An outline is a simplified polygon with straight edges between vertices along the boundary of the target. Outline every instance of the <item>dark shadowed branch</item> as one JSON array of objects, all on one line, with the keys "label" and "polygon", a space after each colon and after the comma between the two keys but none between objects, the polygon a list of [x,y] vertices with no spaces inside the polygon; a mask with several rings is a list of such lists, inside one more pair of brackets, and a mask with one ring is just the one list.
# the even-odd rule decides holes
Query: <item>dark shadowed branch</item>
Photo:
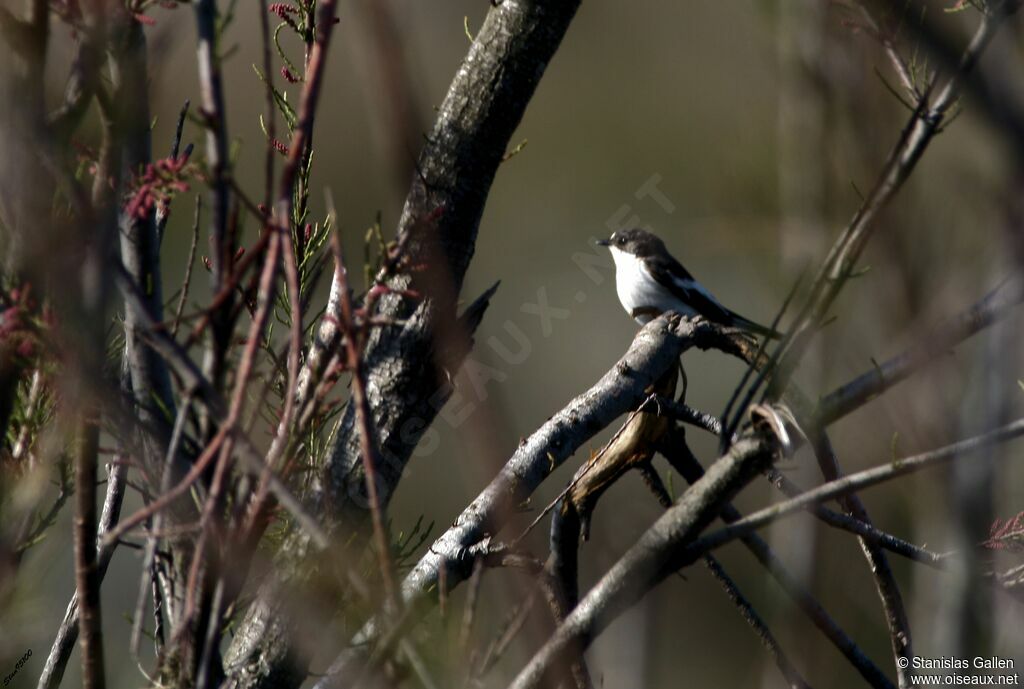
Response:
[{"label": "dark shadowed branch", "polygon": [[85,421],[81,426],[80,448],[76,461],[75,500],[76,504],[75,525],[75,557],[76,591],[79,604],[79,637],[82,660],[82,684],[85,689],[104,689],[105,677],[100,597],[100,579],[97,560],[95,499],[96,494],[99,429],[96,418]]},{"label": "dark shadowed branch", "polygon": [[715,462],[704,477],[691,488],[672,509],[665,513],[601,579],[518,676],[510,687],[518,689],[538,686],[550,666],[574,643],[588,643],[613,620],[672,571],[693,561],[711,550],[743,536],[781,517],[801,510],[811,505],[840,497],[894,478],[946,462],[962,456],[1024,435],[1024,420],[1019,420],[993,431],[937,449],[843,477],[794,498],[762,510],[687,544],[695,525],[708,518],[707,509],[720,510],[728,498],[718,500],[749,478],[750,464],[764,469],[771,453],[763,441],[742,438],[733,445],[728,454]]},{"label": "dark shadowed branch", "polygon": [[586,648],[599,633],[654,586],[678,568],[683,563],[676,555],[684,544],[695,537],[715,518],[738,491],[771,463],[774,453],[774,442],[756,432],[736,440],[726,454],[714,462],[701,479],[691,486],[675,505],[656,521],[586,595],[517,677],[510,687],[517,689],[540,686],[550,669],[568,649],[578,644]]},{"label": "dark shadowed branch", "polygon": [[[772,548],[758,534],[750,533],[742,539],[745,546],[814,625],[837,649],[870,685],[879,689],[891,689],[892,683],[802,583],[786,566]],[[661,445],[661,452],[675,470],[691,485],[700,480],[705,472],[690,450],[682,433],[677,431]],[[725,523],[733,523],[743,518],[741,514],[731,503],[723,506],[720,516]]]},{"label": "dark shadowed branch", "polygon": [[755,512],[728,526],[700,538],[687,548],[686,556],[690,560],[783,517],[824,502],[906,475],[960,458],[972,453],[1024,436],[1024,420],[1018,420],[986,433],[910,457],[896,459],[892,462],[848,475],[805,492],[793,498]]},{"label": "dark shadowed branch", "polygon": [[767,650],[786,681],[787,686],[793,689],[808,689],[809,685],[782,650],[777,640],[766,624],[721,565],[714,557],[707,555],[704,559],[706,565],[712,575],[722,586],[730,599],[740,611],[744,618],[755,631],[763,647]]},{"label": "dark shadowed branch", "polygon": [[[480,219],[495,175],[512,136],[548,63],[557,49],[579,4],[577,0],[561,0],[549,3],[501,3],[490,10],[446,96],[419,159],[398,227],[399,242],[405,241],[407,262],[431,265],[429,275],[415,277],[402,271],[388,281],[393,293],[381,298],[379,314],[402,324],[377,329],[366,346],[367,384],[384,462],[380,474],[381,500],[387,505],[413,448],[446,400],[444,351],[459,344],[454,309],[475,245]],[[368,516],[361,506],[351,510],[350,486],[364,485],[354,407],[350,405],[341,421],[337,442],[324,470],[331,503],[358,524]],[[411,286],[427,298],[418,302],[400,294]]]}]

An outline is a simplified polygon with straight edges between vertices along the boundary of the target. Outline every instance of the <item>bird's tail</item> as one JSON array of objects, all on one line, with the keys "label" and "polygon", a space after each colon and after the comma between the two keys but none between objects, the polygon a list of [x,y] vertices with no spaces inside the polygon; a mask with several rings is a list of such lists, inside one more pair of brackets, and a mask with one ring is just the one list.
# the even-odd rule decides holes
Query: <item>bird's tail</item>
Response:
[{"label": "bird's tail", "polygon": [[772,339],[782,339],[782,333],[767,327],[761,325],[755,322],[738,315],[739,314],[731,313],[734,326],[750,332],[752,334],[766,337]]}]

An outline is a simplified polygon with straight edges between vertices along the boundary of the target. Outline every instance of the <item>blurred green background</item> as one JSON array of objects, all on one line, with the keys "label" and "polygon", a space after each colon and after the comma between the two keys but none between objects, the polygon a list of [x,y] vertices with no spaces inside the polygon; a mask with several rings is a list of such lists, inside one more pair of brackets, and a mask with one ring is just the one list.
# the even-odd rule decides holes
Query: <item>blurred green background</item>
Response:
[{"label": "blurred green background", "polygon": [[[610,261],[590,242],[626,222],[650,226],[678,257],[724,303],[754,320],[769,322],[802,269],[815,268],[870,186],[908,114],[881,81],[897,82],[882,50],[850,21],[856,12],[812,0],[666,3],[645,1],[584,3],[530,105],[513,143],[529,142],[498,171],[462,297],[468,301],[501,279],[471,357],[481,377],[464,383],[412,462],[390,508],[395,529],[409,528],[422,515],[441,532],[511,454],[519,441],[613,366],[638,329],[617,304]],[[884,216],[862,264],[870,269],[847,287],[798,380],[812,399],[897,352],[925,326],[974,302],[1014,269],[1006,247],[1006,196],[1014,192],[1002,140],[967,101],[962,116],[933,143],[917,173]],[[490,7],[487,2],[392,0],[385,6],[394,31],[374,29],[372,0],[343,3],[315,135],[314,208],[323,216],[323,189],[333,193],[349,256],[361,256],[364,233],[380,212],[386,234],[394,231],[417,138],[399,136],[381,56],[400,64],[408,79],[400,85],[413,124],[425,133],[469,42]],[[784,686],[768,656],[702,565],[668,580],[603,634],[589,653],[594,679],[603,687]],[[937,445],[996,425],[988,402],[996,393],[1007,417],[1021,411],[1020,317],[1016,315],[834,427],[833,440],[846,472]],[[893,665],[878,598],[856,540],[799,516],[782,521],[765,534],[866,652],[888,673]],[[73,586],[69,530],[64,523],[27,559],[0,643],[8,667],[30,647],[34,656],[10,685],[33,687]],[[862,681],[741,547],[724,549],[722,560],[813,686],[858,687]],[[262,89],[252,67],[260,62],[257,4],[240,0],[228,36],[238,47],[225,64],[228,111],[239,179],[254,197],[262,190]],[[872,490],[862,496],[879,527],[937,551],[956,547],[949,528],[951,470],[939,469]],[[152,11],[157,24],[149,29],[156,151],[164,151],[180,104],[198,101],[191,8]],[[617,559],[661,511],[636,476],[627,476],[601,500],[581,565],[584,589]],[[951,641],[941,622],[949,605],[948,575],[892,557],[921,656],[940,656]],[[143,679],[119,650],[130,626],[121,616],[135,605],[137,553],[121,549],[103,588],[111,686],[139,686]],[[720,353],[692,352],[685,356],[691,405],[720,414],[743,368]],[[985,635],[979,651],[1024,660],[1022,607],[997,598],[983,602]],[[488,573],[473,641],[486,645],[528,584],[515,572]],[[166,294],[175,292],[187,253],[192,202],[178,201],[163,249]],[[1019,462],[997,463],[994,516],[1008,517],[1024,509],[1024,473]],[[486,684],[503,687],[540,641],[548,622],[542,608]],[[582,451],[533,498],[537,510],[558,494],[587,452]],[[429,658],[444,686],[455,686],[464,657]],[[745,512],[779,497],[758,482],[736,500]],[[803,485],[818,481],[812,458],[802,453],[786,465]],[[941,19],[952,35],[965,39],[978,17],[968,11]],[[1012,32],[998,39],[986,59],[1021,59]],[[597,282],[573,261],[576,254],[603,256]],[[703,462],[714,459],[714,440],[688,433]],[[457,635],[458,613],[443,624],[433,618],[428,633]],[[547,325],[530,310],[545,302],[559,311]],[[546,523],[529,543],[539,555],[546,552]],[[57,95],[65,76],[58,56],[50,81]],[[190,124],[185,137],[203,149],[199,130]],[[71,661],[66,687],[77,682],[76,660]],[[992,454],[1016,457],[1020,447],[1011,445]],[[925,60],[911,38],[900,47]],[[637,192],[653,183],[665,198]],[[524,355],[508,362],[501,347]],[[945,4],[924,3],[937,16]]]}]

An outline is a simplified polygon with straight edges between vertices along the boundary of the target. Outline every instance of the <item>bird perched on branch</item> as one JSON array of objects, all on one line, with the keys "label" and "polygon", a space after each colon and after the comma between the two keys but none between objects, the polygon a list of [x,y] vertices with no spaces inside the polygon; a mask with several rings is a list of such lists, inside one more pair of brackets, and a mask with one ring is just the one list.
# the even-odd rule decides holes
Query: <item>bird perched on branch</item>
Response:
[{"label": "bird perched on branch", "polygon": [[[646,409],[642,405],[626,421],[605,447],[580,468],[559,501],[559,507],[552,520],[550,541],[552,554],[547,565],[560,584],[568,609],[572,608],[578,601],[578,541],[587,539],[592,512],[597,501],[607,488],[629,470],[638,469],[661,501],[668,503],[672,500],[651,464],[652,457],[676,424],[656,409]],[[721,305],[667,250],[661,239],[641,228],[616,231],[609,239],[598,241],[599,245],[609,247],[616,265],[616,288],[619,299],[628,314],[642,325],[668,310],[684,316],[701,316],[712,322],[743,331],[731,335],[751,345],[751,334],[780,337],[775,331],[742,317]],[[666,370],[646,391],[653,398],[674,398],[678,375],[682,373],[683,387],[679,400],[685,399],[686,377],[681,365]]]},{"label": "bird perched on branch", "polygon": [[663,241],[655,235],[639,228],[616,231],[609,239],[597,241],[599,245],[609,247],[616,266],[616,288],[619,299],[627,313],[642,325],[666,311],[673,311],[685,316],[699,315],[712,322],[746,331],[751,334],[777,338],[780,334],[741,316],[725,307],[682,266],[668,251]]}]

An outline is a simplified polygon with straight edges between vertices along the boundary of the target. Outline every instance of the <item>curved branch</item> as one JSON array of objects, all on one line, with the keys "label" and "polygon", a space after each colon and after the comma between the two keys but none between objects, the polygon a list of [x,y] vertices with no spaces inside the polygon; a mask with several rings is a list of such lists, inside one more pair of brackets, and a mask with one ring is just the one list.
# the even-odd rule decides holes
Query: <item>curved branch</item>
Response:
[{"label": "curved branch", "polygon": [[690,320],[671,315],[659,317],[640,330],[628,352],[594,386],[573,400],[524,441],[495,478],[435,542],[406,578],[403,587],[404,596],[412,598],[426,591],[436,583],[441,566],[448,568],[446,580],[449,589],[468,576],[468,569],[460,565],[461,555],[489,534],[497,533],[518,504],[527,499],[547,477],[586,442],[618,417],[634,409],[648,396],[646,389],[674,364],[683,352],[693,347],[705,349],[721,343],[727,337],[720,327],[703,320]]},{"label": "curved branch", "polygon": [[[488,536],[499,532],[519,504],[528,499],[544,480],[586,442],[618,417],[634,409],[650,396],[645,390],[676,363],[682,352],[690,348],[734,350],[736,346],[732,331],[700,319],[683,319],[674,314],[666,314],[648,323],[637,335],[628,351],[594,386],[574,399],[523,442],[497,475],[431,546],[403,582],[403,597],[411,603],[439,585],[443,567],[445,587],[452,589],[471,574],[474,550],[486,545]],[[330,676],[344,673],[345,667],[362,653],[361,647],[379,636],[383,630],[372,620],[361,630],[353,647],[339,655],[331,666],[328,677],[317,686],[330,686]]]},{"label": "curved branch", "polygon": [[740,437],[681,498],[675,506],[668,510],[655,522],[590,591],[512,683],[509,689],[526,689],[540,686],[548,671],[567,650],[577,644],[585,648],[596,635],[652,588],[684,563],[678,556],[685,544],[695,538],[722,510],[739,490],[770,464],[773,456],[773,444],[756,435]]},{"label": "curved branch", "polygon": [[[742,537],[743,543],[784,591],[810,620],[860,674],[870,686],[880,689],[892,689],[893,685],[878,667],[863,651],[797,577],[789,571],[769,544],[754,532]],[[703,478],[704,471],[699,462],[690,450],[683,433],[678,433],[660,448],[661,453],[673,468],[691,485]],[[743,519],[742,514],[729,502],[722,509],[720,516],[728,525]],[[778,471],[773,469],[769,473]]]},{"label": "curved branch", "polygon": [[[383,464],[379,469],[378,488],[381,505],[386,506],[417,443],[452,392],[445,382],[453,369],[447,351],[465,349],[465,337],[455,319],[456,302],[474,250],[481,216],[496,173],[511,138],[547,66],[556,51],[579,5],[579,0],[561,0],[549,2],[504,2],[491,9],[440,107],[437,120],[418,159],[417,168],[399,223],[398,236],[406,264],[427,266],[421,274],[399,273],[388,280],[395,293],[413,287],[427,298],[419,302],[393,293],[380,299],[380,316],[402,324],[379,328],[366,345],[366,378]],[[337,439],[324,469],[325,493],[339,520],[358,531],[368,518],[356,409],[349,404],[339,425]]]},{"label": "curved branch", "polygon": [[[381,459],[377,478],[378,506],[386,508],[415,446],[451,393],[446,381],[469,349],[473,323],[460,323],[456,316],[457,299],[474,249],[481,216],[493,181],[513,133],[579,6],[579,0],[552,0],[548,2],[504,2],[492,8],[439,109],[437,120],[417,161],[417,167],[399,224],[398,240],[404,265],[427,265],[426,275],[417,273],[415,287],[425,298],[417,302],[395,293],[380,298],[378,315],[393,324],[377,328],[367,343],[365,353],[366,390]],[[323,469],[322,489],[307,502],[328,506],[325,516],[328,532],[343,526],[357,551],[366,542],[370,513],[365,507],[366,482],[356,408],[348,404],[337,429],[336,440]],[[297,670],[284,609],[261,596],[242,625],[229,656],[235,658],[234,686],[255,687],[298,684],[305,671],[301,659]],[[401,293],[413,285],[413,277],[408,271],[388,276],[388,286]],[[318,339],[326,344],[337,340],[337,327],[326,320],[319,325]],[[267,630],[268,606],[275,608],[273,629]],[[294,550],[301,557],[301,538]]]},{"label": "curved branch", "polygon": [[538,652],[511,685],[509,689],[526,689],[538,686],[548,668],[571,644],[590,639],[675,569],[691,563],[704,554],[729,542],[747,535],[781,517],[898,477],[952,460],[961,455],[1024,436],[1024,418],[992,431],[927,452],[855,473],[825,484],[794,498],[761,510],[685,545],[708,509],[720,511],[729,497],[717,502],[732,487],[743,471],[766,460],[768,448],[762,443],[746,438],[737,441],[726,456],[719,459],[677,505],[663,515],[608,572]]}]

